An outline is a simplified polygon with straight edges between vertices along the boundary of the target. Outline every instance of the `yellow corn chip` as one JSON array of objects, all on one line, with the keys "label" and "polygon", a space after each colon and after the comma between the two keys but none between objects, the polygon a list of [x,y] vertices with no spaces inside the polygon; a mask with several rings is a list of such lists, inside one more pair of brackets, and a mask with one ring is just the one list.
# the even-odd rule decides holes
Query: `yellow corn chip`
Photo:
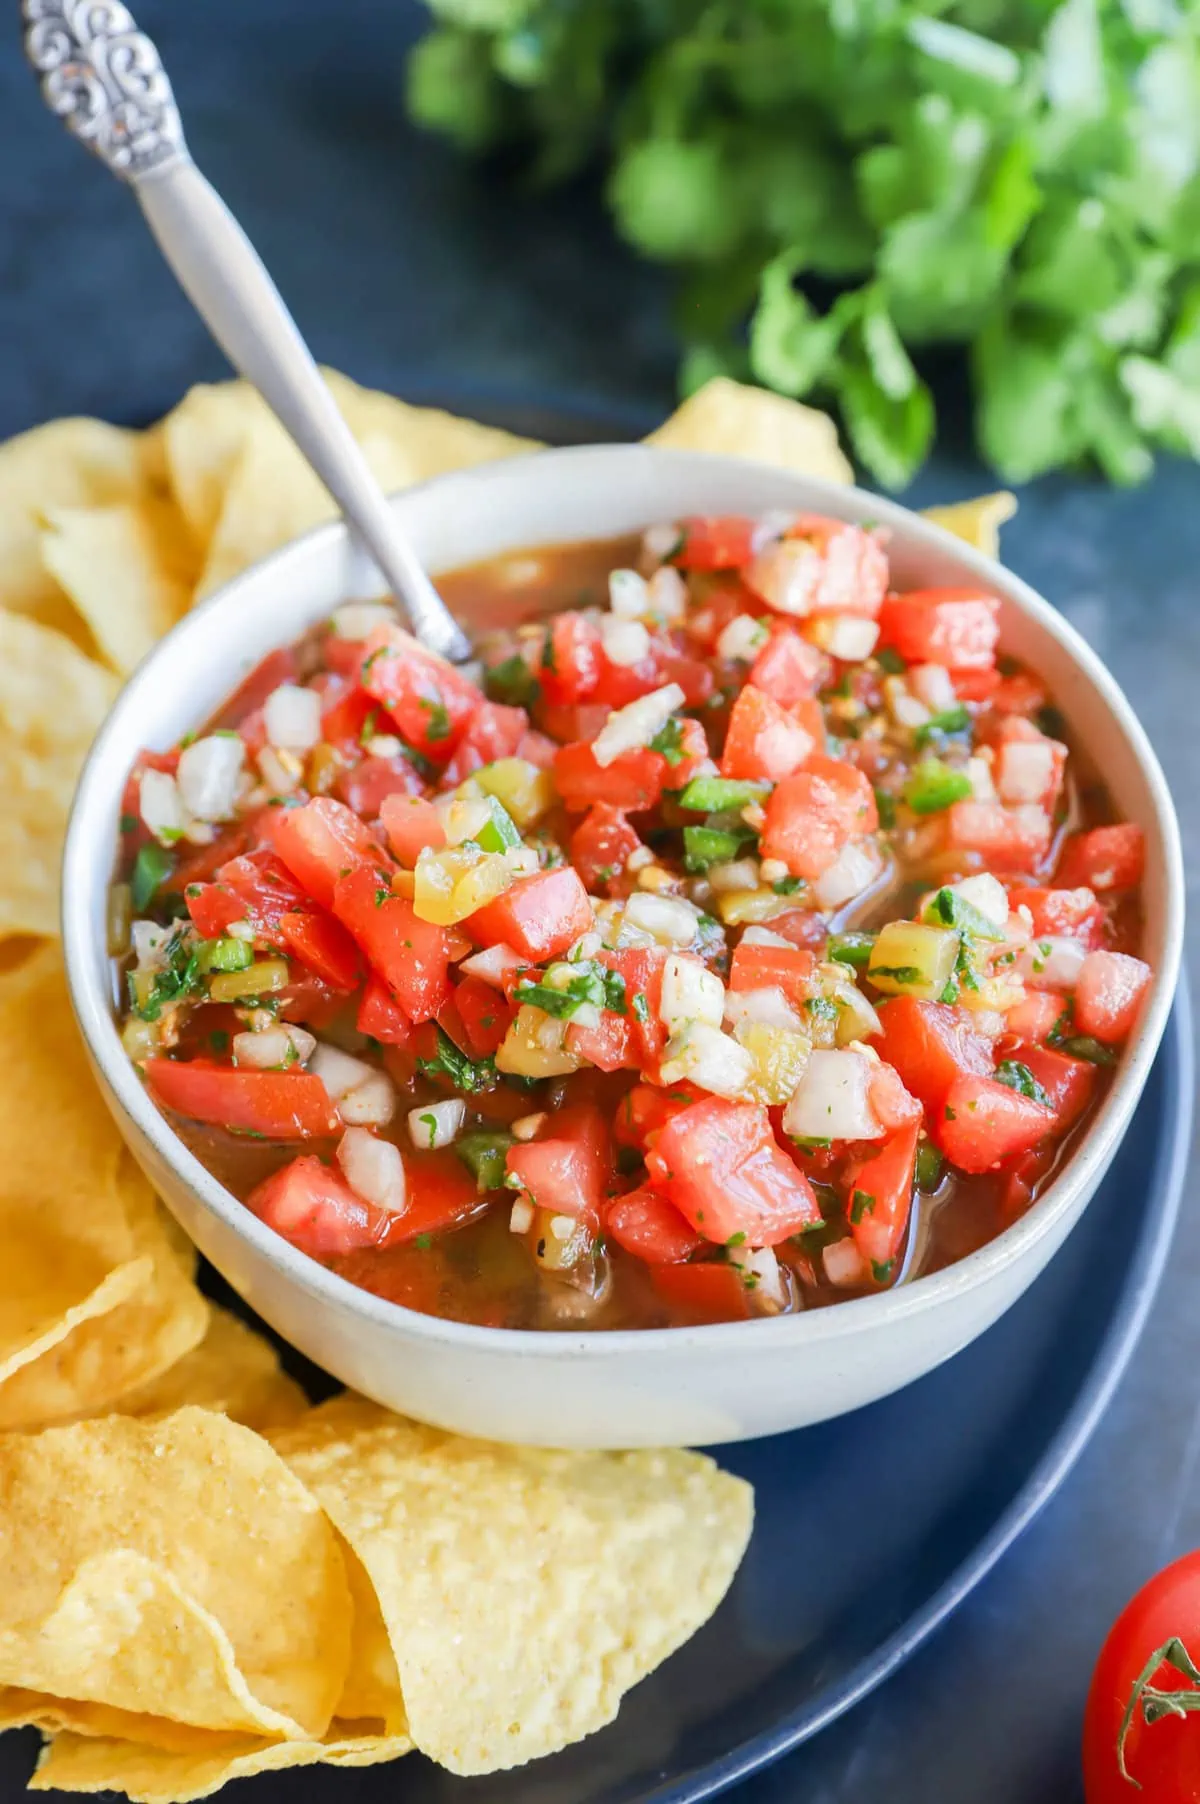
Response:
[{"label": "yellow corn chip", "polygon": [[404,483],[398,477],[390,486],[394,487],[429,480],[436,475],[538,449],[538,443],[501,429],[430,407],[414,406],[384,392],[364,389],[336,371],[326,370],[325,374],[344,417],[364,448],[369,441],[390,445],[397,468],[402,464],[409,471]]},{"label": "yellow corn chip", "polygon": [[120,1396],[119,1411],[144,1418],[167,1414],[188,1404],[218,1410],[249,1427],[259,1430],[285,1426],[305,1414],[309,1404],[300,1386],[282,1371],[276,1350],[266,1338],[225,1309],[210,1304],[206,1334],[199,1344],[151,1381]]},{"label": "yellow corn chip", "polygon": [[156,498],[99,508],[47,508],[42,547],[44,563],[86,621],[102,656],[117,671],[126,675],[189,608],[197,573],[196,557],[182,520],[172,503]]},{"label": "yellow corn chip", "polygon": [[62,635],[31,619],[0,610],[0,937],[12,933],[46,934],[57,930],[60,852],[76,779],[89,746],[116,694],[117,682],[112,673],[83,654]]},{"label": "yellow corn chip", "polygon": [[766,390],[717,376],[694,393],[645,442],[662,447],[738,456],[840,484],[853,482],[853,469],[839,448],[836,427],[828,415]]},{"label": "yellow corn chip", "polygon": [[972,500],[923,510],[925,517],[994,559],[1000,555],[999,530],[1017,511],[1017,498],[1009,491],[998,491]]},{"label": "yellow corn chip", "polygon": [[181,1804],[210,1795],[231,1780],[260,1773],[320,1763],[349,1767],[370,1765],[398,1758],[412,1748],[407,1739],[355,1732],[359,1725],[336,1723],[323,1741],[274,1742],[212,1735],[191,1752],[174,1752],[120,1740],[86,1738],[70,1733],[59,1734],[50,1742],[30,1783],[30,1790],[60,1790],[83,1793],[109,1790],[122,1792],[138,1804]]},{"label": "yellow corn chip", "polygon": [[563,1747],[611,1721],[626,1690],[655,1668],[711,1615],[725,1593],[745,1549],[752,1521],[752,1490],[701,1455],[679,1451],[642,1451],[623,1454],[556,1452],[470,1441],[395,1417],[360,1399],[346,1396],[314,1411],[306,1421],[272,1438],[285,1459],[317,1496],[370,1575],[394,1651],[414,1745],[456,1773],[471,1775],[510,1767]]},{"label": "yellow corn chip", "polygon": [[261,1438],[216,1412],[189,1407],[152,1423],[116,1416],[0,1439],[0,1493],[4,1498],[5,1535],[0,1548],[0,1684],[199,1726],[312,1739],[324,1735],[342,1692],[348,1665],[352,1607],[339,1545],[320,1507]]}]

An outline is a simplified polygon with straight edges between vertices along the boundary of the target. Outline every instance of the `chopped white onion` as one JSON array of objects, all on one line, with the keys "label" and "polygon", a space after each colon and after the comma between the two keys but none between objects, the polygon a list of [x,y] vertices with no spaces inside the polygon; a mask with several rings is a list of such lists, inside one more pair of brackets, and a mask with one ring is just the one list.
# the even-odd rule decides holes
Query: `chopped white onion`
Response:
[{"label": "chopped white onion", "polygon": [[846,662],[858,662],[870,656],[878,640],[880,628],[878,622],[862,615],[817,615],[806,630],[811,639],[831,656]]},{"label": "chopped white onion", "polygon": [[464,974],[476,977],[501,991],[505,988],[505,977],[527,963],[509,945],[498,943],[462,960],[459,968]]},{"label": "chopped white onion", "polygon": [[325,1042],[318,1042],[311,1056],[310,1070],[320,1078],[332,1100],[337,1102],[373,1074],[375,1067]]},{"label": "chopped white onion", "polygon": [[344,1132],[337,1148],[337,1158],[348,1184],[365,1201],[390,1214],[402,1213],[407,1203],[406,1179],[401,1153],[396,1145],[371,1133],[364,1126],[348,1126]]},{"label": "chopped white onion", "polygon": [[346,603],[333,611],[330,621],[337,637],[353,641],[365,640],[378,626],[398,624],[396,612],[389,603]]},{"label": "chopped white onion", "polygon": [[521,1196],[513,1204],[510,1214],[509,1227],[511,1232],[520,1235],[527,1233],[534,1221],[534,1207],[527,1197]]},{"label": "chopped white onion", "polygon": [[365,755],[381,759],[392,759],[398,757],[405,748],[398,736],[390,734],[371,734],[362,742]]},{"label": "chopped white onion", "polygon": [[771,985],[748,990],[727,991],[724,1001],[724,1018],[734,1028],[744,1022],[796,1031],[803,1027],[803,1018],[793,1007],[780,987]]},{"label": "chopped white onion", "polygon": [[510,1130],[514,1139],[520,1142],[532,1142],[548,1120],[548,1112],[543,1110],[519,1118],[512,1122]]},{"label": "chopped white onion", "polygon": [[235,810],[244,764],[245,744],[237,733],[220,732],[199,739],[184,749],[180,756],[176,778],[184,809],[200,820],[214,822],[230,818]]},{"label": "chopped white onion", "polygon": [[414,1146],[420,1150],[435,1150],[451,1145],[461,1132],[466,1117],[466,1104],[462,1098],[453,1098],[426,1105],[409,1111],[407,1117],[408,1131]]},{"label": "chopped white onion", "polygon": [[169,773],[147,768],[142,772],[139,784],[139,811],[144,824],[156,839],[165,844],[174,843],[181,836],[185,822],[185,814],[176,779]]},{"label": "chopped white onion", "polygon": [[643,534],[641,548],[646,556],[658,561],[669,557],[679,545],[682,535],[680,527],[671,521],[650,526]]},{"label": "chopped white onion", "polygon": [[678,899],[637,891],[628,898],[625,908],[625,921],[663,945],[685,947],[692,944],[696,936],[698,914],[693,905]]},{"label": "chopped white onion", "polygon": [[788,1307],[790,1295],[787,1279],[774,1250],[769,1247],[756,1248],[740,1247],[728,1252],[729,1262],[737,1269],[746,1284],[749,1300],[756,1314],[777,1314]]},{"label": "chopped white onion", "polygon": [[743,933],[741,943],[749,945],[763,945],[793,949],[795,943],[762,925],[753,924],[746,927]]},{"label": "chopped white onion", "polygon": [[304,1062],[311,1056],[316,1044],[314,1037],[305,1030],[282,1024],[276,1024],[259,1031],[238,1033],[232,1038],[231,1049],[237,1066],[259,1069],[276,1069]]},{"label": "chopped white onion", "polygon": [[869,837],[846,843],[833,865],[814,883],[813,896],[820,909],[833,910],[858,897],[877,879],[883,867],[882,856],[874,839]]},{"label": "chopped white onion", "polygon": [[908,681],[913,691],[932,713],[938,713],[952,710],[957,704],[957,695],[949,672],[945,667],[935,664],[921,664],[911,668],[908,673]]},{"label": "chopped white onion", "polygon": [[620,667],[634,666],[649,654],[651,647],[650,634],[641,620],[606,617],[601,620],[600,632],[603,651],[609,662]]},{"label": "chopped white onion", "polygon": [[1085,947],[1077,940],[1059,936],[1042,936],[1031,940],[1018,957],[1017,971],[1032,989],[1065,991],[1073,990],[1086,955]]},{"label": "chopped white onion", "polygon": [[1056,757],[1054,743],[1046,739],[1032,741],[1018,740],[1007,742],[1000,747],[996,767],[996,786],[1001,800],[1009,804],[1038,803],[1053,785]]},{"label": "chopped white onion", "polygon": [[813,545],[803,538],[771,542],[755,557],[744,573],[747,584],[777,612],[799,617],[809,614],[821,572],[821,558]]},{"label": "chopped white onion", "polygon": [[853,1140],[878,1138],[885,1132],[870,1104],[869,1092],[872,1064],[862,1051],[846,1049],[815,1049],[784,1114],[784,1130],[794,1138],[804,1140]]},{"label": "chopped white onion", "polygon": [[742,614],[734,617],[723,629],[717,640],[716,651],[722,659],[752,662],[769,638],[768,629],[752,616]]},{"label": "chopped white onion", "polygon": [[592,744],[592,752],[597,764],[605,768],[626,752],[644,747],[664,728],[673,715],[683,707],[685,700],[684,692],[678,684],[670,683],[646,695],[637,698],[621,709],[611,712],[605,725]]},{"label": "chopped white onion", "polygon": [[1004,928],[1008,922],[1010,910],[1007,891],[997,878],[989,873],[982,873],[963,880],[951,886],[952,892],[973,907],[998,928]]},{"label": "chopped white onion", "polygon": [[637,621],[648,612],[649,604],[648,584],[636,570],[620,568],[610,572],[608,582],[611,615],[622,621]]},{"label": "chopped white onion", "polygon": [[648,584],[649,612],[659,622],[666,625],[675,624],[684,618],[687,605],[687,588],[681,573],[674,566],[664,565],[655,571]]},{"label": "chopped white onion", "polygon": [[998,798],[993,780],[991,763],[981,755],[973,755],[966,761],[965,772],[971,784],[972,792],[972,799],[978,802],[995,802]]},{"label": "chopped white onion", "polygon": [[304,768],[300,760],[294,753],[287,751],[278,751],[270,745],[264,745],[257,754],[256,761],[264,781],[272,793],[277,796],[289,794],[298,787],[303,776]]},{"label": "chopped white onion", "polygon": [[924,725],[930,718],[928,707],[911,693],[907,683],[903,677],[896,675],[885,676],[882,686],[886,702],[892,718],[897,725],[912,730]]},{"label": "chopped white onion", "polygon": [[720,894],[758,888],[760,876],[760,868],[756,860],[746,858],[710,867],[707,873],[708,882],[715,893]]},{"label": "chopped white onion", "polygon": [[696,1021],[720,1028],[725,1002],[725,990],[720,978],[695,958],[673,953],[664,960],[660,1017],[670,1033],[677,1031],[689,1021]]},{"label": "chopped white onion", "polygon": [[164,962],[163,955],[168,942],[172,939],[175,930],[150,920],[134,920],[130,929],[131,944],[139,969],[154,966]]},{"label": "chopped white onion", "polygon": [[270,693],[263,706],[264,725],[269,743],[274,747],[297,751],[308,750],[319,742],[321,735],[321,698],[316,690],[285,682]]},{"label": "chopped white onion", "polygon": [[732,1038],[713,1027],[699,1022],[690,1024],[668,1042],[660,1069],[660,1080],[667,1085],[688,1081],[709,1092],[726,1097],[738,1097],[747,1092],[754,1073],[754,1062],[750,1054]]},{"label": "chopped white onion", "polygon": [[395,1089],[385,1072],[326,1043],[317,1043],[309,1061],[309,1069],[320,1077],[332,1100],[337,1103],[344,1122],[362,1125],[383,1125],[391,1118],[395,1107]]},{"label": "chopped white onion", "polygon": [[822,1260],[827,1282],[839,1288],[859,1288],[867,1282],[869,1273],[866,1261],[852,1238],[846,1237],[828,1244],[822,1251]]},{"label": "chopped white onion", "polygon": [[839,1044],[870,1039],[883,1031],[882,1023],[875,1008],[863,993],[853,982],[848,981],[838,988],[833,998],[839,1007],[837,1037]]}]

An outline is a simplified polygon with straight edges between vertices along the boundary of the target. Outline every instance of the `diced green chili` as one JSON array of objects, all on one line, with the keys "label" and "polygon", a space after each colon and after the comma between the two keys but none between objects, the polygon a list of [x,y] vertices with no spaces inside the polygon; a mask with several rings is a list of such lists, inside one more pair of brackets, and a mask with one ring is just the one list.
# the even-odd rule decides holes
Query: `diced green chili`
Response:
[{"label": "diced green chili", "polygon": [[964,772],[952,769],[934,756],[921,761],[912,771],[904,787],[904,800],[915,813],[923,815],[938,812],[972,795],[971,779]]}]

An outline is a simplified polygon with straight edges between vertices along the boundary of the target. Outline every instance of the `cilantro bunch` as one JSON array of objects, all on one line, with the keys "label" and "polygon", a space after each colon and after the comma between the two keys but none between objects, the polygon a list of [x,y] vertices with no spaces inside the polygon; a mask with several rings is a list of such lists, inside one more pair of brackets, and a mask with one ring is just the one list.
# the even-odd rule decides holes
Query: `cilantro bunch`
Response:
[{"label": "cilantro bunch", "polygon": [[970,362],[978,440],[984,456],[1011,482],[1089,459],[1126,484],[1147,476],[1156,446],[1200,457],[1200,0],[428,0],[436,22],[410,58],[408,92],[413,118],[474,153],[504,144],[525,150],[537,180],[555,182],[599,164],[618,230],[645,256],[678,266],[684,390],[719,372],[748,377],[788,395],[836,403],[859,460],[887,487],[901,488],[922,464],[936,428],[933,400],[912,359],[926,345],[964,345]]}]

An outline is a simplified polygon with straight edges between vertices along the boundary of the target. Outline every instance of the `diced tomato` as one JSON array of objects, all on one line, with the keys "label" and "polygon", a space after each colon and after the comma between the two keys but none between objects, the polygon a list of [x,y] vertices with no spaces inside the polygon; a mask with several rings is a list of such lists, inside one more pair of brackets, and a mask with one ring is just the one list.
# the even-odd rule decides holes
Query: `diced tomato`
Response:
[{"label": "diced tomato", "polygon": [[571,811],[580,811],[605,802],[624,811],[639,812],[653,808],[662,792],[668,768],[664,757],[646,748],[625,752],[607,766],[597,764],[590,744],[577,743],[562,747],[556,754],[554,769],[555,783],[564,806]]},{"label": "diced tomato", "polygon": [[537,1207],[581,1221],[597,1233],[612,1174],[612,1151],[610,1133],[598,1108],[592,1104],[574,1104],[553,1114],[546,1135],[532,1142],[516,1143],[507,1150],[507,1172],[516,1176]]},{"label": "diced tomato", "polygon": [[1091,889],[1084,887],[1070,889],[1023,886],[1016,886],[1009,891],[1010,905],[1014,908],[1022,906],[1029,908],[1034,936],[1072,937],[1091,950],[1103,945],[1105,916],[1103,907]]},{"label": "diced tomato", "polygon": [[710,1098],[681,1112],[666,1123],[645,1159],[654,1185],[665,1193],[697,1231],[716,1244],[725,1244],[734,1234],[743,1234],[751,1248],[772,1245],[821,1220],[821,1211],[811,1184],[775,1140],[766,1110],[756,1105]]},{"label": "diced tomato", "polygon": [[773,698],[748,683],[740,692],[732,708],[720,764],[722,776],[733,779],[777,781],[796,772],[816,749],[816,742],[812,735]]},{"label": "diced tomato", "polygon": [[573,830],[570,841],[570,857],[589,892],[602,891],[621,876],[629,856],[640,848],[642,841],[623,810],[606,802],[599,802],[592,805],[584,819]]},{"label": "diced tomato", "polygon": [[363,652],[363,640],[346,638],[331,632],[323,640],[321,646],[321,656],[330,673],[357,680]]},{"label": "diced tomato", "polygon": [[877,616],[887,586],[888,570],[886,557],[874,533],[824,516],[809,515],[798,518],[788,529],[783,540],[765,546],[742,573],[745,584],[779,612],[796,616],[821,612]]},{"label": "diced tomato", "polygon": [[312,1154],[299,1156],[259,1184],[246,1199],[248,1209],[300,1250],[314,1257],[328,1257],[347,1253],[357,1248],[379,1245],[388,1231],[389,1215],[361,1198],[351,1189],[339,1170]]},{"label": "diced tomato", "polygon": [[1065,843],[1055,879],[1058,885],[1065,888],[1083,885],[1100,892],[1129,889],[1141,883],[1145,864],[1145,836],[1141,827],[1132,822],[1095,828],[1072,836]]},{"label": "diced tomato", "polygon": [[206,939],[215,939],[225,936],[231,926],[247,919],[247,903],[231,889],[216,883],[191,883],[185,896],[189,915],[198,932]]},{"label": "diced tomato", "polygon": [[380,708],[379,703],[358,686],[357,674],[363,651],[360,645],[355,647],[354,680],[332,678],[322,691],[323,704],[321,730],[323,740],[334,747],[345,757],[359,757],[369,721],[379,733],[390,733],[393,725]]},{"label": "diced tomato", "polygon": [[476,1060],[493,1055],[504,1038],[515,1011],[506,998],[492,986],[475,977],[467,976],[456,986],[454,999],[467,1042],[466,1049]]},{"label": "diced tomato", "polygon": [[778,947],[773,945],[753,943],[743,939],[734,951],[727,984],[731,991],[741,992],[773,987],[780,988],[791,1003],[801,1006],[808,997],[816,961],[814,953],[796,946]]},{"label": "diced tomato", "polygon": [[566,1050],[605,1072],[638,1067],[640,1060],[640,1049],[633,1028],[627,1019],[612,1011],[604,1010],[596,1026],[586,1026],[574,1021],[569,1025],[566,1037]]},{"label": "diced tomato", "polygon": [[700,659],[664,650],[658,657],[655,687],[675,682],[683,691],[685,708],[702,708],[715,692],[716,684],[711,667]]},{"label": "diced tomato", "polygon": [[877,1153],[851,1169],[847,1177],[847,1212],[852,1235],[859,1251],[873,1266],[878,1277],[893,1263],[902,1246],[911,1211],[919,1122],[913,1121],[892,1134]]},{"label": "diced tomato", "polygon": [[211,880],[225,863],[246,852],[257,843],[259,824],[264,818],[271,818],[277,810],[263,810],[259,815],[232,823],[223,829],[209,845],[196,847],[184,846],[173,871],[163,882],[163,891],[184,894],[189,886]]},{"label": "diced tomato", "polygon": [[448,760],[476,710],[485,702],[479,689],[451,665],[423,650],[408,634],[387,623],[374,629],[365,641],[359,680],[364,690],[387,709],[404,741],[439,764]]},{"label": "diced tomato", "polygon": [[957,700],[961,702],[987,703],[998,693],[1003,684],[1003,679],[995,667],[984,669],[958,670],[951,671],[951,680]]},{"label": "diced tomato", "polygon": [[334,989],[350,991],[358,984],[362,968],[357,946],[345,928],[331,916],[314,911],[286,913],[280,920],[280,931],[287,949]]},{"label": "diced tomato", "polygon": [[502,942],[533,962],[542,962],[563,952],[593,925],[594,917],[590,901],[577,872],[569,865],[519,878],[504,894],[471,915],[465,925],[472,939],[482,947]]},{"label": "diced tomato", "polygon": [[[525,732],[518,743],[515,755],[542,769],[552,769],[557,748],[553,740],[544,733],[532,729]],[[577,732],[568,736],[573,738],[582,736]]]},{"label": "diced tomato", "polygon": [[268,653],[243,679],[226,701],[212,723],[215,729],[237,729],[245,716],[260,708],[270,694],[282,684],[297,682],[300,672],[293,647],[284,647]]},{"label": "diced tomato", "polygon": [[667,955],[664,949],[649,947],[616,951],[602,950],[597,956],[599,962],[620,974],[625,986],[626,1020],[630,1022],[634,1044],[640,1046],[641,1061],[646,1068],[657,1067],[668,1036],[661,1018],[663,971]]},{"label": "diced tomato", "polygon": [[1043,809],[1033,803],[1007,808],[997,802],[963,800],[952,803],[944,815],[947,849],[977,852],[992,869],[999,872],[1031,872],[1036,870],[1047,854],[1051,837],[1051,822]]},{"label": "diced tomato", "polygon": [[273,844],[280,858],[306,891],[326,908],[332,905],[335,886],[346,872],[362,869],[370,875],[388,866],[387,857],[366,824],[347,805],[330,797],[317,797],[298,807],[280,810],[273,824]]},{"label": "diced tomato", "polygon": [[1115,1045],[1124,1040],[1134,1025],[1143,996],[1152,978],[1151,967],[1140,959],[1119,952],[1093,951],[1083,961],[1076,983],[1074,1001],[1074,1020],[1080,1034],[1089,1035],[1107,1045]]},{"label": "diced tomato", "polygon": [[319,1076],[298,1070],[264,1071],[219,1064],[206,1058],[183,1061],[160,1058],[145,1061],[144,1074],[154,1095],[164,1106],[188,1118],[237,1131],[253,1133],[271,1140],[291,1140],[336,1133],[341,1125],[339,1113]]},{"label": "diced tomato", "polygon": [[362,866],[337,881],[332,902],[335,915],[347,927],[410,1020],[416,1023],[432,1019],[450,997],[449,968],[451,946],[445,929],[418,919],[410,901],[390,892],[374,870]]},{"label": "diced tomato", "polygon": [[516,755],[521,742],[529,729],[529,718],[526,709],[483,700],[476,707],[469,720],[459,751],[468,746],[478,757],[481,765]]},{"label": "diced tomato", "polygon": [[[1028,716],[1036,714],[1045,707],[1048,699],[1046,690],[1037,678],[1026,672],[1017,672],[1006,677],[999,677],[992,689],[988,692],[993,709],[998,713]],[[959,692],[960,677],[956,674],[954,679],[956,688]]]},{"label": "diced tomato", "polygon": [[741,516],[697,516],[684,519],[680,524],[681,542],[668,560],[683,570],[710,572],[734,569],[748,562],[753,554],[753,542],[758,523],[754,519]]},{"label": "diced tomato", "polygon": [[990,1043],[973,1030],[967,1010],[948,1005],[899,997],[880,1005],[878,1012],[883,1032],[873,1041],[884,1060],[897,1071],[906,1089],[931,1109],[937,1109],[954,1081],[962,1074],[989,1075],[993,1065]]},{"label": "diced tomato", "polygon": [[356,1030],[385,1045],[397,1046],[406,1044],[412,1032],[412,1024],[380,978],[372,974],[368,979],[357,1011]]},{"label": "diced tomato", "polygon": [[601,637],[595,621],[578,612],[566,612],[556,616],[548,625],[547,636],[537,674],[545,700],[552,706],[584,702],[594,694],[601,670]]},{"label": "diced tomato", "polygon": [[954,1079],[934,1117],[934,1134],[946,1158],[961,1171],[971,1174],[986,1172],[1010,1157],[1030,1150],[1056,1127],[1055,1111],[989,1077],[962,1074]]},{"label": "diced tomato", "polygon": [[1005,1013],[1006,1030],[1024,1041],[1039,1043],[1045,1040],[1053,1030],[1063,1013],[1064,1001],[1062,996],[1050,991],[1031,991]]},{"label": "diced tomato", "polygon": [[681,627],[693,644],[706,653],[713,653],[725,627],[742,613],[761,614],[761,605],[733,575],[712,581],[702,598],[694,598]]},{"label": "diced tomato", "polygon": [[936,663],[954,672],[992,667],[999,637],[999,600],[977,589],[945,587],[886,596],[880,614],[880,644],[894,648],[908,663]]},{"label": "diced tomato", "polygon": [[643,1153],[668,1121],[683,1110],[704,1099],[703,1093],[688,1085],[677,1086],[668,1091],[654,1085],[639,1082],[627,1093],[618,1106],[614,1119],[614,1136],[618,1145]]},{"label": "diced tomato", "polygon": [[1097,1067],[1087,1061],[1075,1059],[1040,1045],[1025,1045],[1017,1048],[1011,1057],[1024,1064],[1044,1092],[1055,1115],[1055,1132],[1064,1134],[1082,1115],[1092,1100],[1098,1080]]},{"label": "diced tomato", "polygon": [[890,1133],[920,1121],[923,1111],[921,1102],[908,1091],[895,1068],[884,1061],[872,1070],[868,1086],[868,1095],[871,1108],[884,1129]]},{"label": "diced tomato", "polygon": [[404,1209],[388,1218],[385,1244],[392,1245],[409,1241],[422,1234],[434,1234],[453,1227],[480,1211],[481,1203],[475,1179],[451,1148],[405,1157],[406,1201]]},{"label": "diced tomato", "polygon": [[628,1252],[652,1265],[677,1263],[686,1259],[703,1245],[702,1239],[669,1200],[651,1187],[643,1186],[609,1203],[604,1216],[604,1234]]},{"label": "diced tomato", "polygon": [[[593,703],[575,704],[547,704],[541,701],[537,708],[539,723],[545,734],[561,746],[579,741],[591,744],[605,724],[610,710],[605,706]],[[553,768],[557,744],[543,768]]]},{"label": "diced tomato", "polygon": [[766,820],[761,840],[763,856],[783,861],[794,876],[815,880],[831,867],[847,841],[876,830],[878,815],[873,789],[865,776],[846,762],[815,753],[804,769],[778,783],[766,804]]},{"label": "diced tomato", "polygon": [[795,909],[771,918],[769,931],[801,948],[819,948],[824,946],[828,936],[828,924],[824,916],[814,910]]},{"label": "diced tomato", "polygon": [[445,830],[442,816],[431,802],[417,797],[394,795],[385,799],[380,810],[382,823],[389,844],[399,863],[409,869],[414,868],[420,852],[425,848],[438,849],[445,845]]},{"label": "diced tomato", "polygon": [[360,816],[373,819],[379,814],[385,800],[394,796],[414,796],[423,793],[424,781],[410,761],[401,754],[390,757],[362,756],[352,768],[338,773],[334,786],[335,795]]},{"label": "diced tomato", "polygon": [[219,937],[235,920],[249,921],[258,937],[274,945],[281,942],[281,922],[285,914],[312,907],[310,899],[281,861],[269,851],[260,851],[232,858],[219,867],[214,885],[199,886],[197,894],[185,895],[191,917],[204,937]]},{"label": "diced tomato", "polygon": [[1066,745],[1045,735],[1031,721],[1019,716],[1002,718],[996,739],[995,784],[1001,800],[1008,805],[1037,804],[1050,816],[1054,814],[1065,774],[1068,752]]},{"label": "diced tomato", "polygon": [[748,682],[768,695],[785,708],[791,708],[800,702],[814,698],[822,685],[828,669],[828,661],[824,654],[802,637],[794,628],[782,621],[776,621],[766,645],[762,647],[750,668]]},{"label": "diced tomato", "polygon": [[632,665],[614,664],[601,652],[599,673],[590,699],[603,705],[610,710],[619,709],[636,699],[650,693],[662,685],[659,659],[652,650]]},{"label": "diced tomato", "polygon": [[682,1317],[695,1326],[748,1319],[751,1311],[748,1291],[739,1273],[732,1265],[708,1261],[699,1263],[657,1264],[649,1268],[655,1290],[676,1316]]}]

